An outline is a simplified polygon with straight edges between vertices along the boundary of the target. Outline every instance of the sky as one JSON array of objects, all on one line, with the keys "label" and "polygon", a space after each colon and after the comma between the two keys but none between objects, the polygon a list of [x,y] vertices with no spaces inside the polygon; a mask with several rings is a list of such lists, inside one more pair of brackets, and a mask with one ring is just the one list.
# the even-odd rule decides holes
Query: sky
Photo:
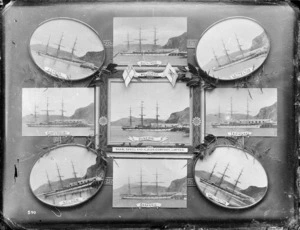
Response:
[{"label": "sky", "polygon": [[[220,113],[230,113],[230,100],[231,96],[232,98],[233,113],[240,113],[247,114],[247,100],[248,98],[249,111],[249,115],[257,115],[260,109],[267,106],[273,105],[277,100],[277,89],[273,88],[263,88],[263,92],[261,92],[261,89],[255,88],[242,88],[238,89],[228,88],[218,88],[206,94],[206,114],[218,114],[219,110],[219,104],[220,106]],[[249,94],[250,91],[252,98],[252,100]]]},{"label": "sky", "polygon": [[94,88],[22,88],[22,115],[23,117],[27,115],[34,114],[35,106],[36,103],[38,114],[46,114],[46,111],[40,111],[46,109],[47,99],[48,97],[49,110],[53,110],[49,115],[61,115],[62,101],[62,97],[64,102],[64,111],[65,109],[64,115],[69,116],[73,115],[76,109],[80,108],[85,107],[94,102]]},{"label": "sky", "polygon": [[225,55],[222,40],[224,41],[225,46],[229,53],[231,53],[239,50],[236,38],[235,33],[241,45],[242,45],[242,49],[247,49],[251,47],[252,41],[255,37],[261,34],[264,30],[261,26],[252,20],[239,18],[235,18],[222,21],[216,24],[207,30],[200,39],[199,43],[197,47],[197,60],[200,66],[204,66],[212,59],[214,59],[213,50],[214,50],[217,56],[221,56]]},{"label": "sky", "polygon": [[114,19],[114,35],[113,33],[114,41],[114,46],[119,45],[127,45],[127,34],[129,34],[129,40],[134,42],[131,44],[137,44],[140,42],[135,39],[139,39],[139,28],[142,27],[142,38],[147,40],[142,41],[142,43],[153,44],[154,34],[154,26],[157,30],[157,45],[165,45],[169,38],[178,36],[182,34],[187,31],[187,18],[183,17],[118,17]]},{"label": "sky", "polygon": [[56,165],[56,162],[59,168],[62,179],[73,178],[73,170],[71,161],[73,162],[74,166],[76,172],[78,177],[83,177],[86,173],[87,168],[96,163],[96,154],[90,151],[85,148],[76,146],[67,146],[69,147],[58,148],[53,150],[39,159],[35,164],[31,172],[30,177],[30,183],[32,190],[34,190],[43,184],[48,183],[47,179],[46,170],[50,181],[59,181]]},{"label": "sky", "polygon": [[182,83],[177,83],[174,88],[168,81],[144,82],[139,83],[135,82],[131,82],[126,89],[124,82],[118,81],[120,82],[111,82],[110,87],[110,92],[111,97],[110,101],[111,105],[110,115],[111,117],[111,121],[115,121],[121,118],[129,117],[129,110],[131,105],[132,111],[132,117],[139,117],[141,110],[141,102],[142,100],[145,108],[144,110],[145,118],[155,118],[156,114],[156,103],[158,103],[160,119],[164,120],[168,119],[171,113],[181,111],[190,106],[190,91],[186,84]]},{"label": "sky", "polygon": [[[140,179],[140,171],[142,168],[143,182],[154,182],[153,185],[155,185],[156,177],[156,169],[157,171],[158,177],[158,182],[164,182],[158,185],[168,187],[172,181],[176,179],[180,179],[187,176],[187,160],[179,159],[114,159],[113,168],[113,189],[116,189],[128,184],[128,177],[130,177],[130,183],[139,183]],[[149,183],[146,185],[150,185]]]},{"label": "sky", "polygon": [[30,45],[36,44],[40,44],[47,45],[50,35],[50,41],[49,45],[52,47],[57,48],[63,33],[63,39],[61,45],[62,45],[61,50],[63,50],[71,52],[74,43],[77,36],[77,42],[75,48],[74,54],[78,56],[83,56],[89,51],[102,51],[104,48],[102,43],[100,39],[96,33],[91,29],[87,26],[79,22],[73,20],[63,19],[57,19],[55,20],[51,20],[43,24],[36,29],[33,34],[30,41]]},{"label": "sky", "polygon": [[214,170],[216,174],[218,172],[223,173],[225,169],[227,164],[229,163],[229,168],[225,175],[230,177],[226,179],[233,183],[234,183],[243,168],[243,172],[240,178],[240,184],[238,185],[241,189],[245,189],[252,185],[259,187],[267,187],[267,176],[265,171],[261,164],[251,155],[246,153],[239,149],[230,147],[218,147],[213,153],[202,160],[197,161],[195,169],[198,171],[202,170],[211,173],[216,162],[217,164],[215,170]]}]

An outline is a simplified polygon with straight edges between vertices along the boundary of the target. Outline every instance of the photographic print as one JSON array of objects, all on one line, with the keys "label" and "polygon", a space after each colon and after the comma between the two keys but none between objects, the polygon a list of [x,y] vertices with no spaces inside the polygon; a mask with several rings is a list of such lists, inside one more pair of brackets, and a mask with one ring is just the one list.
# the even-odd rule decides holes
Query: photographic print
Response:
[{"label": "photographic print", "polygon": [[52,149],[38,160],[33,167],[30,176],[30,186],[33,193],[40,201],[49,205],[59,207],[64,207],[73,206],[84,202],[96,194],[103,183],[106,171],[106,163],[102,158],[98,157],[96,153],[87,149],[85,146],[75,145],[62,145]]},{"label": "photographic print", "polygon": [[113,40],[114,63],[121,65],[144,65],[138,63],[143,63],[147,65],[166,65],[169,63],[173,66],[180,66],[187,65],[187,19],[183,17],[116,17],[114,20],[114,42]]},{"label": "photographic print", "polygon": [[80,80],[92,75],[94,73],[101,67],[104,61],[105,54],[103,45],[97,33],[85,24],[75,20],[63,18],[58,18],[47,21],[40,25],[34,32],[30,41],[30,50],[32,58],[39,68],[50,75],[57,78],[67,80]]},{"label": "photographic print", "polygon": [[187,208],[187,160],[178,159],[115,159],[113,167],[113,207],[126,208]]},{"label": "photographic print", "polygon": [[167,80],[151,81],[133,81],[127,88],[123,82],[118,80],[111,80],[109,83],[109,119],[108,136],[109,144],[114,144],[131,143],[136,144],[141,143],[145,145],[163,145],[186,144],[191,144],[190,115],[191,114],[190,107],[191,98],[190,97],[190,89],[183,83],[177,83],[174,88]]},{"label": "photographic print", "polygon": [[205,134],[212,134],[216,136],[227,136],[234,132],[238,133],[245,132],[252,136],[277,136],[277,89],[273,88],[242,88],[238,89],[228,88],[219,88],[210,92],[206,92],[206,127]]},{"label": "photographic print", "polygon": [[202,161],[199,157],[196,162],[194,171],[195,181],[197,186],[205,197],[214,203],[225,208],[240,209],[252,206],[259,202],[266,194],[268,187],[268,181],[266,173],[260,162],[255,159],[252,155],[240,149],[230,146],[218,146],[211,155],[207,155]]},{"label": "photographic print", "polygon": [[222,80],[232,80],[244,77],[250,74],[260,67],[266,59],[270,49],[270,43],[267,35],[264,29],[259,24],[252,20],[247,18],[229,18],[216,23],[204,32],[198,44],[196,51],[196,57],[200,68],[207,72],[212,77]]},{"label": "photographic print", "polygon": [[94,89],[90,88],[22,88],[22,135],[25,136],[85,136],[94,135]]}]

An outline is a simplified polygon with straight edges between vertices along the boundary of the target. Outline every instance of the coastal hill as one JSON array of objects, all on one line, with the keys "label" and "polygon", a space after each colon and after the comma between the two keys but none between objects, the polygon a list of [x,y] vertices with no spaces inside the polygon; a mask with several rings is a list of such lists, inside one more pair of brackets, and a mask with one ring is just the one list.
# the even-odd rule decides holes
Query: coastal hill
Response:
[{"label": "coastal hill", "polygon": [[[64,119],[82,119],[86,121],[88,123],[94,123],[94,103],[91,103],[91,104],[85,107],[80,108],[76,109],[73,115],[69,117],[65,116],[64,115]],[[23,117],[22,118],[22,122],[25,123],[33,123],[34,121],[34,114],[30,114]],[[60,111],[53,111],[57,114],[49,115],[49,117],[50,121],[59,120],[63,119],[62,118],[60,114],[59,116]],[[39,114],[39,111],[37,117],[37,123],[44,122],[46,122],[47,116],[46,117],[44,110],[43,114]]]},{"label": "coastal hill", "polygon": [[[261,108],[257,115],[253,116],[249,115],[248,119],[272,119],[273,121],[277,121],[277,102],[273,103],[275,104]],[[207,114],[206,117],[206,122],[209,123],[213,122],[214,123],[221,121],[225,121],[228,116],[229,118],[229,114],[227,113],[221,113],[219,114]],[[247,114],[238,113],[234,113],[232,119],[235,120],[247,119]]]},{"label": "coastal hill", "polygon": [[186,32],[181,35],[176,37],[170,38],[168,41],[162,48],[167,49],[179,49],[179,51],[187,51],[187,32]]}]

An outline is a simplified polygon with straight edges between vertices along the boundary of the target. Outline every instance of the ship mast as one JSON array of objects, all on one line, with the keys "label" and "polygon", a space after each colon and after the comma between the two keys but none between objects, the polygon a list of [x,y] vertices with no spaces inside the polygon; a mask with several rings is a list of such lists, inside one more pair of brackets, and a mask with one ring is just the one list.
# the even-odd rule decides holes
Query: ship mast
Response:
[{"label": "ship mast", "polygon": [[130,105],[130,117],[129,115],[130,128],[132,125],[132,110]]},{"label": "ship mast", "polygon": [[37,107],[35,102],[34,113],[34,121],[36,124],[37,120]]},{"label": "ship mast", "polygon": [[247,114],[246,118],[248,121],[249,117],[249,111],[250,113],[249,109],[249,105],[248,96],[247,98],[247,111],[246,109]]},{"label": "ship mast", "polygon": [[127,33],[127,42],[126,40],[127,46],[127,51],[131,50],[130,49],[130,42],[133,42],[131,41],[130,41],[129,37],[129,33]]},{"label": "ship mast", "polygon": [[158,184],[161,183],[163,183],[158,181],[158,176],[162,174],[158,174],[157,170],[156,168],[155,178],[156,178],[155,182],[156,188],[156,194],[159,195],[158,188]]},{"label": "ship mast", "polygon": [[64,120],[64,111],[65,113],[64,106],[64,102],[62,97],[62,102],[61,107],[62,105],[61,112],[61,119]]},{"label": "ship mast", "polygon": [[233,117],[233,109],[232,100],[232,96],[230,99],[230,118],[232,121]]},{"label": "ship mast", "polygon": [[[226,173],[229,167],[229,163],[228,163],[223,173],[221,174],[222,173],[218,173],[222,175],[220,180],[218,184],[219,188],[220,187],[224,180],[224,178],[228,177],[227,178],[229,177],[226,175]],[[219,189],[217,191],[216,189],[215,195],[218,193]]]},{"label": "ship mast", "polygon": [[49,42],[50,44],[51,35],[49,35],[49,36],[46,48],[46,54],[48,54]]},{"label": "ship mast", "polygon": [[142,29],[143,28],[139,27],[139,39],[135,39],[139,41],[139,52],[142,53],[142,41],[147,39],[142,39],[142,31],[141,33]]},{"label": "ship mast", "polygon": [[128,177],[128,194],[131,195],[131,188],[130,181],[130,177]]},{"label": "ship mast", "polygon": [[50,190],[51,192],[52,190],[52,188],[49,177],[47,170],[46,173],[48,183]]},{"label": "ship mast", "polygon": [[[234,192],[238,184],[240,183],[239,180],[243,172],[243,168],[240,172],[238,177],[235,182],[234,186],[232,190],[232,192]],[[231,198],[230,196],[227,202],[228,202],[232,199],[232,195]]]},{"label": "ship mast", "polygon": [[243,57],[244,57],[244,52],[240,43],[236,34],[235,33],[236,42],[237,40],[238,47]]},{"label": "ship mast", "polygon": [[71,60],[73,60],[74,54],[75,49],[76,51],[75,47],[77,43],[77,36],[76,38],[72,48],[71,55]]},{"label": "ship mast", "polygon": [[219,68],[220,66],[220,61],[219,63],[218,57],[217,57],[214,49],[212,49],[213,54],[216,61],[218,65]]},{"label": "ship mast", "polygon": [[140,195],[143,195],[143,184],[142,175],[143,177],[142,173],[142,169],[140,169]]},{"label": "ship mast", "polygon": [[143,105],[143,101],[141,101],[141,115],[140,113],[141,119],[141,126],[143,127],[144,126],[143,122],[143,118],[145,115],[143,112],[144,108]]},{"label": "ship mast", "polygon": [[56,165],[57,170],[58,174],[58,176],[62,189],[64,187],[63,184],[62,177],[64,176],[61,176],[59,168],[57,164]]},{"label": "ship mast", "polygon": [[46,110],[42,110],[42,111],[46,111],[46,121],[48,124],[50,120],[49,117],[49,112],[54,110],[49,110],[49,106],[48,97],[47,98]]},{"label": "ship mast", "polygon": [[157,29],[158,28],[154,27],[154,35],[153,46],[154,44],[153,50],[155,51],[157,47],[157,40],[158,42],[157,35]]},{"label": "ship mast", "polygon": [[224,42],[222,38],[222,43],[224,51],[229,61],[230,64],[232,61],[228,53],[228,50],[227,50]]},{"label": "ship mast", "polygon": [[158,112],[159,106],[158,108],[158,103],[156,103],[156,124],[158,129],[158,120],[159,116]]},{"label": "ship mast", "polygon": [[76,173],[75,168],[73,162],[74,161],[71,161],[73,172],[74,177],[78,182],[77,171]]},{"label": "ship mast", "polygon": [[213,168],[211,172],[208,180],[210,180],[213,175],[214,171],[216,167],[217,163],[215,163]]},{"label": "ship mast", "polygon": [[64,33],[62,33],[62,35],[60,39],[60,41],[58,45],[56,57],[58,57],[60,50],[62,46],[61,44],[62,42]]}]

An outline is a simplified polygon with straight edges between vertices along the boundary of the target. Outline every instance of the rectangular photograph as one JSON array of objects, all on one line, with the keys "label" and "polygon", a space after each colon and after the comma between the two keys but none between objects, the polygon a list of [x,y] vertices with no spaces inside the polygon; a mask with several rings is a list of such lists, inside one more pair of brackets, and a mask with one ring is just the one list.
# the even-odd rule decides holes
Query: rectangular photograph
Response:
[{"label": "rectangular photograph", "polygon": [[125,66],[130,65],[151,65],[156,66],[161,65],[165,66],[169,63],[173,66],[183,66],[187,65],[187,18],[183,17],[116,17],[114,20],[113,45],[113,51],[114,55],[113,59],[114,63]]},{"label": "rectangular photograph", "polygon": [[85,136],[94,135],[94,89],[90,88],[22,88],[22,135],[25,136]]},{"label": "rectangular photograph", "polygon": [[190,113],[191,115],[190,103],[191,105],[190,89],[183,83],[177,83],[174,88],[167,80],[153,80],[135,81],[131,83],[129,87],[126,87],[123,81],[115,80],[109,80],[109,111],[108,144],[123,144],[158,145],[162,146],[180,144],[191,144]]},{"label": "rectangular photograph", "polygon": [[206,127],[205,134],[212,134],[216,136],[229,136],[233,134],[238,135],[244,133],[250,136],[277,136],[277,89],[273,88],[261,88],[263,89],[255,88],[242,88],[238,89],[234,88],[219,88],[210,92],[206,92]]},{"label": "rectangular photograph", "polygon": [[187,160],[179,159],[115,159],[113,167],[113,208],[187,208]]}]

